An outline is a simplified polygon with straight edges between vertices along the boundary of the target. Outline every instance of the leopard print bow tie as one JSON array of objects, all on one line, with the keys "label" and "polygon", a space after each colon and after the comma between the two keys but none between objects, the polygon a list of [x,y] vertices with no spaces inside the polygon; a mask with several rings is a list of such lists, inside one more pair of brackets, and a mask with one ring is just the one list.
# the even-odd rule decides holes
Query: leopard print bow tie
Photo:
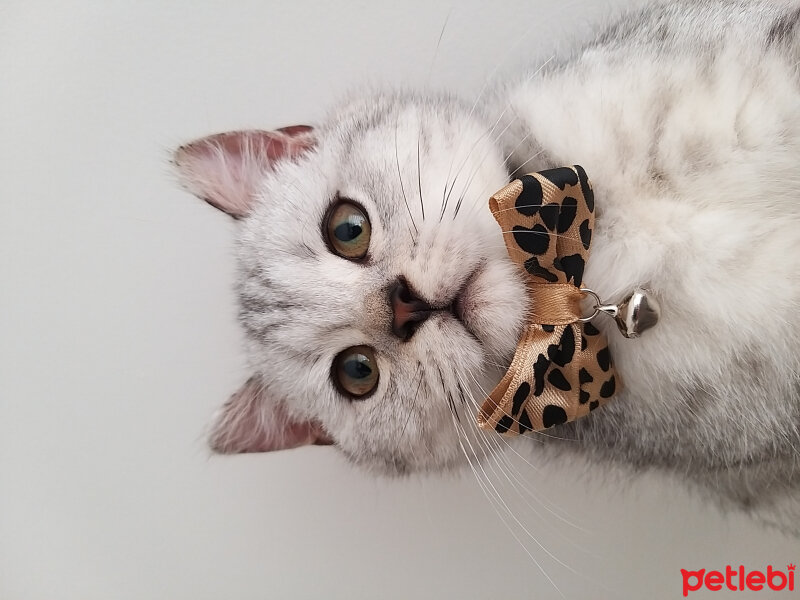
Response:
[{"label": "leopard print bow tie", "polygon": [[508,252],[512,260],[526,270],[530,302],[530,312],[511,364],[506,374],[482,405],[478,417],[479,427],[511,435],[540,430],[584,416],[608,400],[619,386],[612,362],[606,337],[588,321],[582,321],[580,302],[584,295],[581,289],[584,267],[588,257],[594,222],[594,198],[591,185],[583,168],[576,165],[526,175],[505,186],[490,199],[489,207],[502,229]]}]

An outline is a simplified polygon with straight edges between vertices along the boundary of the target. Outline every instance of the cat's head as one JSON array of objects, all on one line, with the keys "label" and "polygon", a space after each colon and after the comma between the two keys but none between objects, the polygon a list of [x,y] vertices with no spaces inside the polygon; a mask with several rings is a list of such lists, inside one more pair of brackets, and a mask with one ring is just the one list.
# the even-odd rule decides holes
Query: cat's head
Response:
[{"label": "cat's head", "polygon": [[231,132],[198,140],[178,149],[174,158],[183,183],[191,192],[240,220],[238,242],[240,319],[246,333],[253,376],[229,399],[218,415],[211,434],[211,448],[224,453],[277,450],[312,443],[333,443],[355,462],[390,473],[447,468],[462,461],[465,454],[480,456],[488,442],[474,423],[478,407],[501,376],[515,348],[524,313],[524,286],[505,249],[500,229],[487,208],[488,197],[507,182],[508,176],[492,125],[477,115],[477,110],[448,97],[382,94],[348,101],[316,128],[297,126],[274,131]]}]

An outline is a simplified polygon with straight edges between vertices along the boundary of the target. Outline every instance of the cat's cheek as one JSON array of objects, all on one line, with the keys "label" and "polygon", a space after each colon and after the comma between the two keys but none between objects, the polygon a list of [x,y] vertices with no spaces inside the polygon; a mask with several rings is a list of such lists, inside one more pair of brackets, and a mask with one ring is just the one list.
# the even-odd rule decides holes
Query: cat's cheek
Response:
[{"label": "cat's cheek", "polygon": [[488,353],[495,358],[510,356],[513,352],[518,340],[527,308],[527,295],[517,269],[507,260],[491,261],[472,285],[464,304],[469,310],[467,316],[471,327]]}]

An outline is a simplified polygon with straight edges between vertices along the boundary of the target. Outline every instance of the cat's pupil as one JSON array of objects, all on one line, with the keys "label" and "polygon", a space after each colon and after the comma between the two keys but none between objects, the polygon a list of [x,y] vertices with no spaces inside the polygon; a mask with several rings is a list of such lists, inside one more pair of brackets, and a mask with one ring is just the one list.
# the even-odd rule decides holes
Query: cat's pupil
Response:
[{"label": "cat's pupil", "polygon": [[369,377],[373,370],[364,362],[361,361],[366,359],[366,357],[360,356],[357,358],[345,361],[344,368],[345,373],[350,377],[354,379],[363,379]]},{"label": "cat's pupil", "polygon": [[323,235],[326,236],[329,248],[333,253],[348,260],[359,261],[365,258],[369,249],[371,228],[370,223],[363,209],[350,201],[342,200],[335,205],[323,224]]},{"label": "cat's pupil", "polygon": [[349,242],[354,240],[360,236],[363,230],[360,224],[347,221],[340,224],[334,229],[334,234],[338,240],[345,242]]},{"label": "cat's pupil", "polygon": [[347,349],[338,354],[334,359],[332,372],[333,382],[343,394],[353,400],[366,398],[376,388],[378,381],[378,370],[373,349],[367,346],[356,346]]}]

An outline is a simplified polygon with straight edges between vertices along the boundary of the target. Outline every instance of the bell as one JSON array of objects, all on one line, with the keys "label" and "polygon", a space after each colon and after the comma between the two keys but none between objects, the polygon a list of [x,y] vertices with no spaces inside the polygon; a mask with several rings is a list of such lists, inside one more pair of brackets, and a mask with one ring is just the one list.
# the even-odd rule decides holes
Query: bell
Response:
[{"label": "bell", "polygon": [[637,338],[645,331],[655,326],[658,322],[660,315],[660,307],[656,299],[643,288],[635,288],[632,294],[618,305],[614,317],[621,334],[627,338]]},{"label": "bell", "polygon": [[603,313],[614,318],[621,333],[627,338],[637,338],[645,331],[653,327],[658,323],[660,315],[660,306],[654,296],[642,288],[636,287],[632,293],[619,304],[603,303],[597,293],[588,288],[581,288],[581,292],[590,296],[594,299],[593,314],[577,319],[582,322],[588,322],[595,318],[598,314]]}]

